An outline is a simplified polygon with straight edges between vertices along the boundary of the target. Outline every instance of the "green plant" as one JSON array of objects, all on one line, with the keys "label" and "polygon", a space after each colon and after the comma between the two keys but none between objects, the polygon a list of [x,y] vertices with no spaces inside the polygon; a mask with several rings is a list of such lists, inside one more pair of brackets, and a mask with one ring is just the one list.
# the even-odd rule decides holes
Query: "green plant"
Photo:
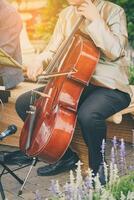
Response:
[{"label": "green plant", "polygon": [[134,85],[134,66],[133,65],[129,67],[129,81],[130,85]]},{"label": "green plant", "polygon": [[120,199],[121,191],[126,197],[128,194],[128,192],[134,192],[134,172],[131,173],[131,174],[124,176],[120,178],[119,182],[118,182],[114,185],[113,186],[112,193],[116,200],[119,200]]},{"label": "green plant", "polygon": [[128,33],[130,45],[134,48],[134,24],[133,26],[134,18],[134,1],[126,0],[110,0],[117,4],[124,8],[124,9],[126,13],[127,21],[128,29]]}]

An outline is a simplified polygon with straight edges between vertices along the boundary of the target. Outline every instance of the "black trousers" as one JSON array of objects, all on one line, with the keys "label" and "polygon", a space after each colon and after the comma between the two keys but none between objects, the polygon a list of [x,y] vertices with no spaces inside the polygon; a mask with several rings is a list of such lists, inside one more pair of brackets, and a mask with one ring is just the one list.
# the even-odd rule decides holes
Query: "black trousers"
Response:
[{"label": "black trousers", "polygon": [[[127,107],[131,101],[130,96],[130,95],[124,92],[120,91],[116,89],[111,89],[98,86],[96,86],[91,84],[85,88],[82,94],[79,102],[78,111],[78,121],[80,125],[82,132],[84,140],[87,145],[89,153],[89,160],[90,166],[93,170],[95,174],[96,173],[100,164],[102,161],[102,155],[101,151],[102,141],[104,138],[106,141],[106,131],[107,133],[106,119],[117,112]],[[30,96],[31,92],[27,92],[19,97],[16,102],[16,108],[17,112],[23,121],[26,119],[27,113],[26,115],[26,110],[29,110]],[[72,153],[70,149],[64,154],[63,159],[67,159],[68,156]],[[39,88],[40,92],[43,88]]]}]

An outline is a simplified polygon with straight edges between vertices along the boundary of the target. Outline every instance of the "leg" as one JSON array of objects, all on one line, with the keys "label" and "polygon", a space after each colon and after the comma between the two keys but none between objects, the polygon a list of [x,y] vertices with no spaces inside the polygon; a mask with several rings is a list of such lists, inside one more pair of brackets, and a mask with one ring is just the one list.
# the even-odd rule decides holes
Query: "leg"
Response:
[{"label": "leg", "polygon": [[82,130],[82,133],[86,144],[87,144],[89,152],[89,160],[90,166],[93,170],[95,174],[97,172],[102,161],[101,147],[103,138],[104,139],[106,139],[106,124],[105,120],[110,116],[128,106],[130,102],[130,98],[128,94],[125,93],[118,90],[114,90],[101,87],[97,87],[97,89],[93,92],[89,94],[87,98],[83,101],[79,107],[78,112],[78,121]]},{"label": "leg", "polygon": [[[16,99],[16,103],[15,107],[16,105],[16,110],[20,118],[21,118],[24,122],[27,116],[26,110],[27,111],[29,110],[29,106],[31,101],[31,91],[30,91],[28,92],[27,92],[18,97],[17,101]],[[43,89],[42,87],[37,89],[38,91],[42,91]]]}]

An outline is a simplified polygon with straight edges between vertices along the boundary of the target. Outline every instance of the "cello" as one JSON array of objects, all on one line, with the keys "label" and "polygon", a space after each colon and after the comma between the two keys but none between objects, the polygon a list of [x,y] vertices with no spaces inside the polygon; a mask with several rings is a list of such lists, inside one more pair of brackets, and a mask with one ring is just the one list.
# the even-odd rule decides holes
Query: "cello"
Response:
[{"label": "cello", "polygon": [[[20,137],[20,149],[26,154],[33,157],[37,157],[43,160],[48,163],[53,163],[60,159],[63,155],[67,149],[72,139],[76,124],[77,118],[77,109],[80,97],[84,88],[88,85],[92,76],[94,72],[99,59],[100,54],[99,50],[95,45],[93,41],[88,37],[88,39],[77,33],[78,28],[83,21],[85,17],[80,17],[76,23],[68,38],[64,41],[56,53],[54,57],[47,67],[45,76],[51,77],[51,78],[44,89],[42,97],[40,97],[35,101],[34,105],[30,105],[30,111],[22,129]],[[58,72],[55,66],[58,62],[60,70]]]}]

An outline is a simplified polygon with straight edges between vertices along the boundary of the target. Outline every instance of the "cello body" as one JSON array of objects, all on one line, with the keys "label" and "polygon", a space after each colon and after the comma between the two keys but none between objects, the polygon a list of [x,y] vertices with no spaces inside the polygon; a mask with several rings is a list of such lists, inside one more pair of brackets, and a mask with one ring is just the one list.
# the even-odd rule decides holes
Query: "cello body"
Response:
[{"label": "cello body", "polygon": [[28,136],[28,132],[30,124],[30,116],[28,116],[23,126],[20,138],[20,149],[28,155],[31,156],[38,157],[49,163],[53,163],[60,159],[63,155],[67,149],[72,139],[76,124],[77,118],[77,109],[80,97],[82,93],[84,88],[89,84],[91,77],[95,70],[97,63],[99,59],[99,51],[91,40],[87,39],[80,35],[75,35],[74,40],[60,68],[60,72],[71,71],[75,70],[76,73],[63,76],[59,77],[55,77],[50,80],[44,89],[44,93],[50,95],[50,98],[45,98],[41,97],[37,99],[35,103],[36,109],[36,113],[30,146],[26,151],[25,147]]}]

